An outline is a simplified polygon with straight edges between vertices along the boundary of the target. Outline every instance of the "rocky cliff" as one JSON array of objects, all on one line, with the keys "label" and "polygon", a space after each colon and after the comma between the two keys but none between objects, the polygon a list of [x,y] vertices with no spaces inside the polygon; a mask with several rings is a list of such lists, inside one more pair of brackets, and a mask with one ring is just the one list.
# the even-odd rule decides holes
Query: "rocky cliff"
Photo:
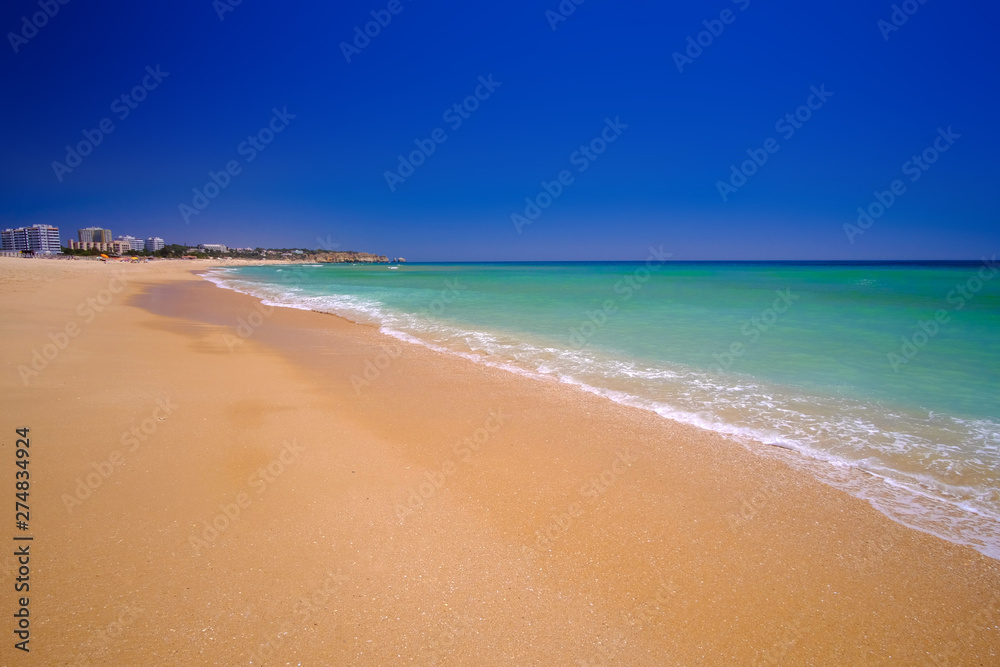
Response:
[{"label": "rocky cliff", "polygon": [[384,263],[389,262],[389,257],[382,255],[376,255],[364,252],[344,251],[335,251],[331,252],[320,252],[309,258],[312,261],[323,263],[376,263],[380,262]]}]

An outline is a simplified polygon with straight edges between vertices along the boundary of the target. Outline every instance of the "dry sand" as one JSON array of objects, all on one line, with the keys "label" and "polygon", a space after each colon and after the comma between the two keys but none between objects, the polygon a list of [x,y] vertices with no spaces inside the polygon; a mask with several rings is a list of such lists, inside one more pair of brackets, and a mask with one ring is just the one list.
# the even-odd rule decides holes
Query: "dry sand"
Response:
[{"label": "dry sand", "polygon": [[[558,384],[524,378],[390,339],[374,329],[318,313],[262,307],[255,299],[218,288],[191,273],[194,261],[118,266],[87,262],[0,259],[0,305],[3,331],[0,429],[0,489],[3,493],[0,607],[3,665],[232,665],[496,665],[999,664],[1000,563],[963,547],[896,525],[864,503],[796,471],[778,457],[756,455],[731,441]],[[14,507],[14,429],[31,428],[30,655],[14,649]]]}]

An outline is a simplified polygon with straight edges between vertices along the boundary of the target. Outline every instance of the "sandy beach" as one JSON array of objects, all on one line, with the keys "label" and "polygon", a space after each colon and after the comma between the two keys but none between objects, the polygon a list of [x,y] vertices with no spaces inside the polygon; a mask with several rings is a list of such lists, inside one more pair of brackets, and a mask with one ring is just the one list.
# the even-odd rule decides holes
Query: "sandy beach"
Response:
[{"label": "sandy beach", "polygon": [[[791,468],[779,450],[760,455],[719,436],[553,382],[530,379],[389,338],[373,328],[315,312],[265,307],[252,297],[221,289],[194,273],[208,262],[163,261],[136,265],[0,258],[0,306],[3,316],[0,476],[3,480],[3,665],[739,665],[998,664],[1000,658],[1000,563],[974,551],[894,523],[865,503]],[[30,428],[30,654],[14,649],[17,612],[14,502],[15,428]]]}]

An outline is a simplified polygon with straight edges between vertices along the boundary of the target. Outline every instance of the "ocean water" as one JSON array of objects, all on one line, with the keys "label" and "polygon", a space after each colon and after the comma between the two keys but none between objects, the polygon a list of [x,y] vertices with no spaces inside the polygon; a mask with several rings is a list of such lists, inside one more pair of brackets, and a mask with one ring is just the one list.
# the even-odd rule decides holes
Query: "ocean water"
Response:
[{"label": "ocean water", "polygon": [[222,269],[209,276],[218,284],[260,297],[269,303],[326,312],[378,326],[390,335],[528,375],[553,377],[616,401],[654,411],[665,417],[727,434],[739,442],[757,442],[799,451],[796,461],[819,478],[865,499],[895,520],[1000,558],[1000,268],[989,261],[958,263],[686,263],[651,259],[645,262],[583,263],[407,264],[393,270],[384,265],[313,265]]}]

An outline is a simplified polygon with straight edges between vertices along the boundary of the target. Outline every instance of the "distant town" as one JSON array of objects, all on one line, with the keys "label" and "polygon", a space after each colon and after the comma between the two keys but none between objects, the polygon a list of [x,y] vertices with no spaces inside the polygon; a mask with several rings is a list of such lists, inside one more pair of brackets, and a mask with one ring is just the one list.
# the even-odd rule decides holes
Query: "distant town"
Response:
[{"label": "distant town", "polygon": [[254,260],[283,260],[328,263],[401,263],[407,261],[401,257],[393,258],[364,252],[298,248],[229,247],[219,243],[203,243],[193,246],[182,244],[168,244],[160,237],[139,238],[129,235],[113,236],[110,228],[90,227],[77,230],[77,239],[68,239],[66,245],[61,244],[59,227],[37,224],[29,227],[6,229],[0,232],[0,256],[42,256],[110,258],[140,257],[170,259],[234,258]]}]

